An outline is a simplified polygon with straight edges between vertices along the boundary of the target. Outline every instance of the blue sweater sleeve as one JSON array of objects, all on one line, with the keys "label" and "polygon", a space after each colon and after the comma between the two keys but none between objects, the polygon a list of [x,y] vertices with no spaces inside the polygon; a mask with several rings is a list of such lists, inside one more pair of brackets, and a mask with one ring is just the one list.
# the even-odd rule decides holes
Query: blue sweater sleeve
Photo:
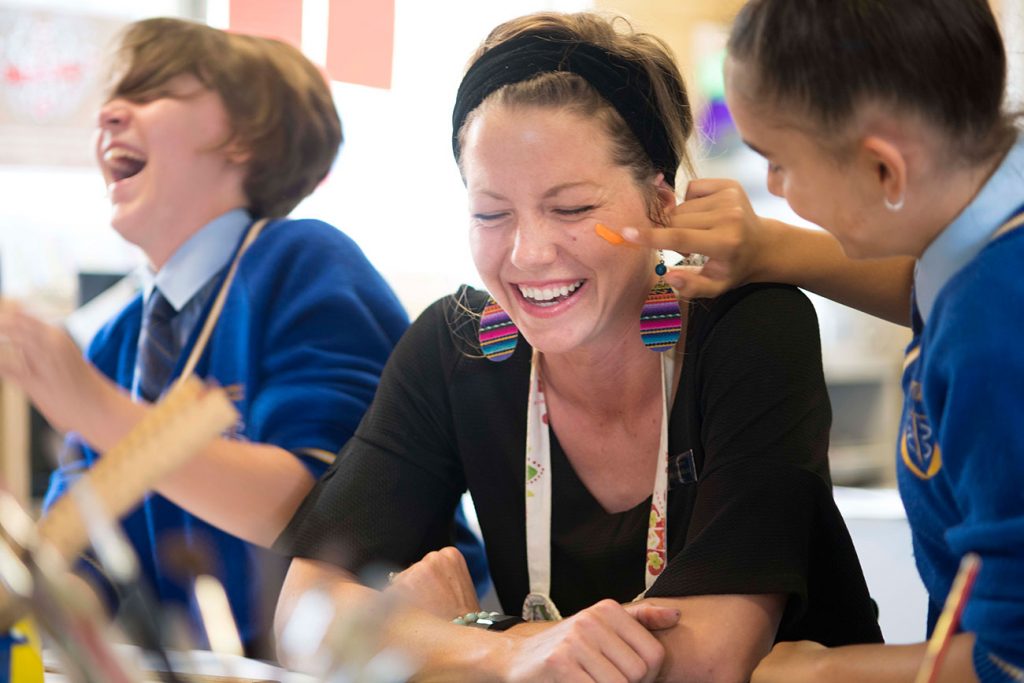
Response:
[{"label": "blue sweater sleeve", "polygon": [[1008,672],[1024,673],[1024,459],[1024,430],[1020,429],[1024,411],[1024,356],[1020,342],[1024,337],[1024,287],[1020,283],[1018,265],[989,260],[983,268],[969,268],[957,278],[946,312],[937,307],[928,324],[937,323],[932,342],[933,362],[922,383],[930,413],[937,416],[937,435],[952,495],[959,509],[959,522],[946,531],[946,541],[955,557],[973,551],[981,555],[982,567],[963,616],[962,628],[977,635],[975,662],[978,675],[984,682],[1016,680]]},{"label": "blue sweater sleeve", "polygon": [[391,289],[354,243],[337,229],[318,221],[290,221],[260,238],[245,258],[245,292],[254,317],[264,322],[252,334],[261,337],[256,364],[258,371],[249,407],[248,438],[288,449],[300,457],[315,477],[320,475],[352,434],[372,399],[384,364],[408,323],[407,316]]}]

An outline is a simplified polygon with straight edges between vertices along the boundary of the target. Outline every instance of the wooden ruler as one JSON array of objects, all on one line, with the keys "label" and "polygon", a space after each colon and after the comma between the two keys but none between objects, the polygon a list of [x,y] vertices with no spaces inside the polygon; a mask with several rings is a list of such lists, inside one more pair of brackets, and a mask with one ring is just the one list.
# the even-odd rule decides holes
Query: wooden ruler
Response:
[{"label": "wooden ruler", "polygon": [[[182,465],[237,421],[237,412],[222,389],[206,387],[200,380],[192,377],[178,383],[154,406],[131,432],[98,460],[54,505],[36,526],[38,541],[52,547],[70,564],[89,546],[89,537],[85,523],[75,503],[74,487],[86,485],[112,518],[120,518],[141,502],[145,496],[163,477]],[[4,592],[0,597],[0,613],[5,615],[22,610],[10,610],[12,596]]]}]

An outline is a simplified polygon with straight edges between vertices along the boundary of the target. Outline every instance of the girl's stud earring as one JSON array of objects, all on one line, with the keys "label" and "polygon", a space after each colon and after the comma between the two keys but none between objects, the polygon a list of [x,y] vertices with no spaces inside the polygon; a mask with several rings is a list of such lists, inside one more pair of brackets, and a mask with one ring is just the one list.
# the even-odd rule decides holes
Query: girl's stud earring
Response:
[{"label": "girl's stud earring", "polygon": [[899,212],[904,206],[904,202],[905,198],[903,194],[894,202],[890,201],[888,197],[883,197],[883,201],[885,208],[891,212]]}]

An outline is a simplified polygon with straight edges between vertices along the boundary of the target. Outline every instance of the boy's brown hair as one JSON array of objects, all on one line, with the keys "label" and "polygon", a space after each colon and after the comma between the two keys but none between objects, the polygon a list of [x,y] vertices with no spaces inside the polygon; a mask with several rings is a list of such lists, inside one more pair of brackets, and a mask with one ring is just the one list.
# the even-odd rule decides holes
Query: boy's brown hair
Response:
[{"label": "boy's brown hair", "polygon": [[222,98],[231,126],[231,134],[224,144],[240,151],[247,159],[247,172],[244,189],[253,217],[276,217],[286,215],[324,179],[336,156],[342,141],[341,125],[327,83],[316,67],[298,49],[277,40],[227,32],[194,22],[170,18],[155,18],[132,23],[122,37],[108,99],[123,98],[132,101],[146,101],[163,95],[167,82],[180,75],[191,75]]}]

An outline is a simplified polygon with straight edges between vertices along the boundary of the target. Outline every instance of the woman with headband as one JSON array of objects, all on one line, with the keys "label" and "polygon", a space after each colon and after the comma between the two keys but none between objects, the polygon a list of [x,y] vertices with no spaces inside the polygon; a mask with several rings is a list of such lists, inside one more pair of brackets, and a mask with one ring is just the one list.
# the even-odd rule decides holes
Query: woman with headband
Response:
[{"label": "woman with headband", "polygon": [[[498,26],[480,48],[459,89],[453,117],[453,148],[469,194],[471,251],[487,292],[466,288],[429,308],[403,338],[386,368],[375,402],[346,449],[302,505],[277,547],[295,554],[277,615],[281,626],[304,589],[326,585],[343,613],[374,598],[353,576],[375,561],[407,567],[385,591],[407,596],[411,602],[386,624],[386,642],[409,651],[428,673],[451,679],[594,681],[744,680],[776,640],[812,638],[834,644],[879,641],[879,631],[853,547],[831,496],[826,455],[830,417],[813,308],[794,287],[761,284],[681,306],[664,284],[665,265],[657,251],[624,245],[616,230],[626,226],[661,226],[679,211],[743,211],[740,197],[720,192],[676,206],[677,168],[690,169],[684,149],[693,123],[679,71],[661,41],[593,15],[534,14]],[[467,487],[476,502],[496,590],[506,615],[480,613],[460,555],[445,547],[452,510]]]}]

